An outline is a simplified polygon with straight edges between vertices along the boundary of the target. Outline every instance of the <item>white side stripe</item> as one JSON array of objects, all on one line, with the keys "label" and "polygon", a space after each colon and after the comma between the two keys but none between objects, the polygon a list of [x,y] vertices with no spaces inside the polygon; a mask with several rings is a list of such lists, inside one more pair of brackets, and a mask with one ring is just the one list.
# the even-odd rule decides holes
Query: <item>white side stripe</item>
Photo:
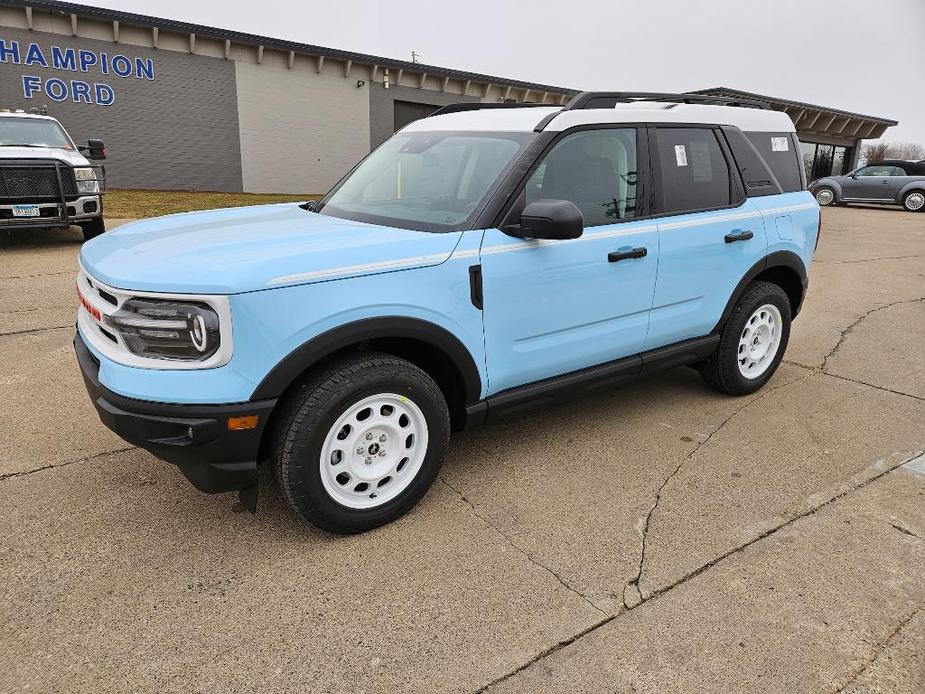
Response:
[{"label": "white side stripe", "polygon": [[310,272],[282,276],[271,279],[267,284],[269,285],[325,279],[345,275],[380,272],[399,269],[424,264],[440,263],[448,259],[452,253],[442,253],[398,259],[350,266],[345,266]]},{"label": "white side stripe", "polygon": [[760,217],[765,214],[779,214],[818,207],[814,202],[755,211],[719,214],[711,216],[660,223],[638,224],[630,222],[625,226],[605,231],[589,232],[576,239],[566,240],[537,240],[533,239],[462,251],[410,257],[372,263],[338,267],[277,277],[268,281],[267,286],[297,282],[304,282],[336,278],[359,274],[383,272],[417,266],[438,264],[450,259],[468,259],[482,256],[529,249],[545,246],[620,237],[663,230],[681,229],[704,224]]}]

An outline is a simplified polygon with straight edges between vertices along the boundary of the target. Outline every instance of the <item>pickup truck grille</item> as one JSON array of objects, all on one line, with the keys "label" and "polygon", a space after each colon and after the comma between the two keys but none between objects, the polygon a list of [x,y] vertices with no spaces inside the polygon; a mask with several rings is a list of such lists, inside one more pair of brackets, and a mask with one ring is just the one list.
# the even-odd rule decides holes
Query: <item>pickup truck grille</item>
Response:
[{"label": "pickup truck grille", "polygon": [[69,201],[78,197],[73,170],[70,166],[58,165],[54,162],[43,162],[32,165],[0,165],[0,204],[37,203],[61,201],[62,196]]}]

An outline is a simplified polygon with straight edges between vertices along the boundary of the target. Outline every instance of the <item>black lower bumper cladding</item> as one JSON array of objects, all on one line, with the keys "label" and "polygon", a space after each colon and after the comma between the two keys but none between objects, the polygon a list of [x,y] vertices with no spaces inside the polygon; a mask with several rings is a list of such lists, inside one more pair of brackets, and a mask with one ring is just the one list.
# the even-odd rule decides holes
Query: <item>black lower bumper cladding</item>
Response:
[{"label": "black lower bumper cladding", "polygon": [[[148,451],[164,461],[177,465],[190,482],[200,491],[211,493],[241,490],[242,501],[252,510],[256,503],[257,466],[261,439],[276,399],[225,405],[197,405],[167,404],[126,398],[105,388],[98,380],[99,364],[78,333],[74,340],[75,351],[89,395],[102,422],[124,440]],[[228,418],[259,415],[257,427],[243,430],[228,430]]]}]

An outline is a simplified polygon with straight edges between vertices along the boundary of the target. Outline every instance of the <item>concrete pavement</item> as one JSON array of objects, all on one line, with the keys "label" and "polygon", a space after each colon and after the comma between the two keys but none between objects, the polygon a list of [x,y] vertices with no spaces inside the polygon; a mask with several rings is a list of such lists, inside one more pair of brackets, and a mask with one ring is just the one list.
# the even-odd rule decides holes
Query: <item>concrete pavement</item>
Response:
[{"label": "concrete pavement", "polygon": [[0,691],[82,692],[713,691],[917,692],[925,689],[925,364],[925,216],[888,209],[824,209],[823,234],[804,311],[795,323],[786,361],[765,391],[735,399],[708,391],[694,372],[683,368],[594,398],[527,415],[455,437],[439,482],[412,515],[358,538],[333,537],[296,523],[267,477],[256,517],[241,512],[233,495],[201,496],[172,468],[121,442],[99,423],[85,394],[70,345],[75,307],[73,280],[80,233],[62,231],[40,240],[19,237],[0,245],[0,403],[0,663]]}]

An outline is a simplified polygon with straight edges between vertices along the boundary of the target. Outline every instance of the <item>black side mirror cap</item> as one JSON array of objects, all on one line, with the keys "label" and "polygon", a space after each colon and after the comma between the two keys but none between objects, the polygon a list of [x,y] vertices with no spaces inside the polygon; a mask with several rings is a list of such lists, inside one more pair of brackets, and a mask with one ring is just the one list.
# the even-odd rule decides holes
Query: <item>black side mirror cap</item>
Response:
[{"label": "black side mirror cap", "polygon": [[88,144],[86,149],[88,158],[94,160],[105,160],[107,157],[107,150],[102,140],[96,139],[89,139]]},{"label": "black side mirror cap", "polygon": [[579,238],[583,232],[583,215],[577,206],[570,201],[553,199],[541,199],[530,203],[526,206],[521,214],[520,225],[504,227],[503,231],[507,234],[521,238],[527,238],[557,240],[562,240]]}]

